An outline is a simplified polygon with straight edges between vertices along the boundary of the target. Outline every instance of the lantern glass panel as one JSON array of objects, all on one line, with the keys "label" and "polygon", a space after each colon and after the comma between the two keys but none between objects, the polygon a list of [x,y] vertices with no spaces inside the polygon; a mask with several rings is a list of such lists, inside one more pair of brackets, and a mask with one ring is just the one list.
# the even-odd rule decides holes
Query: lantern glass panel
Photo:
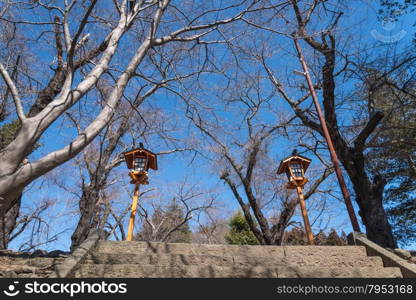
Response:
[{"label": "lantern glass panel", "polygon": [[134,164],[134,170],[137,171],[141,172],[142,171],[146,171],[147,158],[145,157],[135,157]]},{"label": "lantern glass panel", "polygon": [[291,167],[293,176],[296,177],[303,177],[303,172],[302,165],[299,163],[291,163]]}]

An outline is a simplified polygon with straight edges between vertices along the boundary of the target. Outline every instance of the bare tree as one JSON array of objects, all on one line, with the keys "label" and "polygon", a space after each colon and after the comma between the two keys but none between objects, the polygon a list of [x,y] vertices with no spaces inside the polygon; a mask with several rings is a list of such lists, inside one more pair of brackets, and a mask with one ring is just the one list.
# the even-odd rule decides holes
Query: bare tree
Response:
[{"label": "bare tree", "polygon": [[[187,116],[201,133],[207,137],[207,149],[215,155],[211,158],[215,163],[215,171],[221,180],[226,184],[241,208],[249,226],[260,243],[264,245],[280,244],[285,230],[296,208],[297,198],[285,196],[281,198],[281,206],[276,208],[277,200],[285,189],[282,182],[278,180],[276,173],[277,162],[271,157],[271,145],[279,147],[278,138],[286,135],[286,131],[295,117],[289,115],[279,107],[273,106],[274,91],[265,93],[264,86],[264,78],[252,68],[250,75],[239,77],[233,89],[228,85],[219,99],[222,103],[223,109],[217,108],[221,115],[206,105],[197,105],[194,94],[185,100],[188,105],[188,112]],[[309,189],[305,194],[305,199],[310,198],[317,190],[319,186],[331,173],[331,169],[327,168],[311,185]],[[227,120],[234,120],[230,124]]]},{"label": "bare tree", "polygon": [[195,243],[204,244],[226,244],[225,237],[228,230],[228,221],[224,220],[210,219],[210,223],[199,224],[197,231],[193,233],[193,237],[192,241]]},{"label": "bare tree", "polygon": [[140,204],[139,211],[142,227],[134,239],[146,241],[169,242],[191,242],[192,237],[190,225],[190,221],[198,218],[212,208],[214,204],[214,199],[209,193],[192,184],[189,184],[186,180],[175,185],[177,191],[171,199],[166,201],[158,197],[153,201]]},{"label": "bare tree", "polygon": [[[123,186],[123,182],[120,178],[120,174],[113,171],[124,161],[123,152],[131,149],[139,140],[154,144],[152,140],[159,139],[167,144],[173,144],[168,141],[175,139],[176,148],[166,151],[157,152],[157,155],[166,155],[191,150],[184,147],[179,147],[180,139],[174,138],[175,127],[167,122],[164,113],[148,105],[142,108],[140,114],[135,108],[138,102],[142,102],[157,91],[163,84],[168,84],[169,80],[165,80],[161,83],[147,88],[139,88],[135,100],[125,97],[127,101],[121,105],[119,110],[103,131],[80,155],[75,158],[73,163],[78,170],[80,180],[74,188],[69,187],[67,183],[56,181],[61,187],[76,196],[75,200],[79,207],[79,220],[71,238],[71,249],[75,248],[85,240],[92,229],[99,229],[101,238],[105,239],[117,230],[121,233],[121,238],[124,239],[124,230],[122,222],[127,211],[123,211],[121,215],[117,215],[112,204],[112,200],[122,195],[114,193],[114,189],[119,189]],[[67,115],[78,129],[81,123],[89,116],[77,111]],[[104,99],[107,88],[99,87],[100,94]]]},{"label": "bare tree", "polygon": [[[41,29],[37,31],[42,35],[42,30],[53,32],[60,37],[55,38],[56,69],[63,72],[54,71],[46,103],[39,96],[35,103],[41,102],[40,111],[34,116],[25,112],[26,100],[22,98],[18,87],[10,74],[11,65],[0,64],[0,72],[10,91],[20,124],[20,129],[15,139],[5,148],[0,153],[1,168],[0,175],[1,214],[5,214],[12,202],[30,182],[74,157],[79,153],[96,137],[112,118],[131,79],[137,75],[136,71],[151,50],[161,48],[172,42],[190,43],[194,46],[208,46],[203,42],[203,38],[212,43],[219,42],[216,33],[221,26],[240,20],[245,14],[259,10],[262,4],[258,1],[246,1],[228,6],[204,5],[201,10],[195,10],[193,5],[181,5],[181,9],[169,0],[164,0],[148,2],[136,1],[132,8],[128,8],[127,0],[107,2],[89,1],[75,1],[43,3],[39,1],[13,5],[2,19],[17,26],[30,26]],[[128,45],[137,45],[132,52],[132,56],[118,71],[114,86],[106,99],[106,104],[98,112],[95,119],[91,122],[66,146],[61,149],[54,151],[35,161],[22,165],[22,161],[29,155],[36,143],[48,128],[70,108],[75,104],[83,100],[112,66],[111,62],[119,55],[122,48],[121,40],[130,32],[139,35],[138,41]],[[38,11],[41,21],[24,20],[25,14],[16,12],[23,9],[27,5],[32,15]],[[90,40],[99,40],[98,45],[84,54],[83,47]],[[76,68],[80,63],[85,65],[82,70]],[[107,28],[105,34],[99,27]],[[117,16],[113,21],[112,16]]]},{"label": "bare tree", "polygon": [[[1,247],[7,250],[8,244],[21,235],[28,227],[32,223],[38,223],[33,225],[35,227],[40,227],[41,224],[46,224],[46,222],[42,216],[43,213],[48,209],[51,204],[51,201],[45,201],[38,207],[33,211],[29,214],[14,217],[14,215],[12,220],[5,219],[0,222],[0,226],[3,226],[1,238],[2,238],[2,243]],[[32,231],[30,240],[34,241],[34,235],[40,232],[38,231]],[[31,244],[30,249],[36,248],[38,245]],[[49,243],[53,240],[49,240],[41,244]],[[12,211],[17,209],[17,206],[13,206]],[[20,247],[26,243],[22,242],[20,246]],[[9,222],[12,221],[12,226]],[[8,215],[6,213],[6,218]]]},{"label": "bare tree", "polygon": [[[138,116],[134,108],[157,90],[160,85],[156,85],[146,91],[142,95],[138,95],[132,102],[128,102],[113,118],[98,137],[96,141],[90,144],[82,154],[80,159],[76,159],[79,171],[81,181],[80,186],[79,210],[80,216],[77,226],[71,237],[71,250],[78,246],[85,240],[92,229],[102,228],[101,232],[102,238],[105,238],[103,230],[104,225],[107,221],[108,213],[106,214],[108,203],[106,192],[108,187],[116,183],[115,180],[111,180],[110,175],[113,169],[125,160],[121,153],[128,150],[123,144],[123,138],[126,133],[138,130],[133,139],[142,138],[145,132],[150,134],[152,128],[148,128],[145,124],[149,123],[154,127],[159,124],[154,124],[154,120],[150,120],[151,112],[146,114],[146,120],[142,121]],[[70,119],[73,121],[75,126],[79,128],[79,122],[74,116],[70,115]],[[105,97],[105,88],[100,88],[101,94]]]},{"label": "bare tree", "polygon": [[[365,115],[361,114],[359,126],[354,126],[354,130],[349,130],[345,123],[341,123],[342,116],[341,105],[347,103],[346,99],[337,94],[337,86],[342,84],[338,78],[345,75],[344,79],[348,80],[347,72],[355,72],[347,49],[340,49],[337,44],[337,38],[341,39],[337,32],[337,26],[342,15],[342,8],[335,3],[324,3],[320,1],[301,1],[293,0],[291,2],[294,19],[290,22],[295,33],[289,32],[284,35],[290,39],[294,38],[303,40],[312,52],[315,63],[311,66],[316,82],[316,88],[322,90],[323,105],[325,117],[331,138],[338,156],[350,180],[355,193],[356,201],[359,207],[359,214],[365,226],[369,239],[384,247],[396,248],[396,244],[383,204],[383,193],[386,182],[384,178],[378,174],[371,178],[367,171],[367,161],[365,155],[368,141],[383,118],[383,112],[371,109]],[[323,136],[323,132],[315,114],[305,102],[312,95],[303,88],[298,86],[297,94],[302,90],[302,95],[294,98],[289,91],[290,83],[286,86],[276,77],[271,68],[263,57],[262,63],[272,83],[280,95],[290,107],[304,126]],[[322,13],[330,14],[329,24],[319,30],[308,29],[317,27],[314,18],[319,19]]]}]

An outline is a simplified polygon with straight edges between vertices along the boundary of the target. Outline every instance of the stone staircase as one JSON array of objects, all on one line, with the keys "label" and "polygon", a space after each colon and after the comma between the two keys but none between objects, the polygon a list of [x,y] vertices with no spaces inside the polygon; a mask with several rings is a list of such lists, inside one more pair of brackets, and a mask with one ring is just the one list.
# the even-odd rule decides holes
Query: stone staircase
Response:
[{"label": "stone staircase", "polygon": [[63,262],[68,255],[40,255],[24,253],[17,253],[10,251],[6,250],[2,250],[0,253],[0,278],[44,278],[49,276],[54,273],[55,267],[58,264]]},{"label": "stone staircase", "polygon": [[249,246],[164,243],[99,241],[94,250],[89,253],[75,271],[75,277],[91,278],[95,277],[118,278],[222,278],[226,277],[249,278],[368,278],[385,278],[402,277],[401,269],[394,267],[384,267],[381,257],[375,256],[367,256],[365,247],[361,246]]}]

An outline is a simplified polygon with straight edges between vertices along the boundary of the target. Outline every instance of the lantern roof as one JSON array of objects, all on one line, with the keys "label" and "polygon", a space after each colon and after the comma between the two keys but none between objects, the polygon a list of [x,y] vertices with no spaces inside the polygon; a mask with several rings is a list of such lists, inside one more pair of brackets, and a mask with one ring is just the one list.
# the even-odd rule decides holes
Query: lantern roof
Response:
[{"label": "lantern roof", "polygon": [[289,165],[289,163],[293,162],[297,162],[301,164],[305,172],[309,166],[311,162],[311,158],[310,160],[309,158],[299,155],[295,150],[294,153],[290,156],[282,160],[277,171],[277,174],[280,174],[285,173]]},{"label": "lantern roof", "polygon": [[137,157],[146,157],[148,160],[148,167],[154,170],[158,170],[157,159],[157,155],[154,153],[144,148],[142,143],[141,142],[139,148],[136,148],[123,153],[124,156],[128,167],[129,169],[133,169],[134,167],[134,158]]}]

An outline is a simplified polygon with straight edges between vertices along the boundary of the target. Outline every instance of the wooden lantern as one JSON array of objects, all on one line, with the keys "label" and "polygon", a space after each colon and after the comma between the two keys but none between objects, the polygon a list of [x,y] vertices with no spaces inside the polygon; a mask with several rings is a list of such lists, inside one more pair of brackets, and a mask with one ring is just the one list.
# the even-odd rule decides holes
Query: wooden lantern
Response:
[{"label": "wooden lantern", "polygon": [[288,157],[281,161],[277,173],[279,174],[286,173],[289,181],[287,185],[287,189],[296,189],[298,196],[306,233],[308,239],[309,245],[314,245],[314,238],[308,216],[304,196],[302,190],[304,184],[309,180],[305,177],[305,173],[311,162],[311,159],[298,155],[296,150],[294,150],[291,156]]},{"label": "wooden lantern", "polygon": [[123,153],[124,155],[127,166],[130,170],[129,175],[132,178],[131,183],[135,185],[132,204],[131,207],[131,213],[129,222],[128,233],[126,238],[127,242],[133,240],[133,236],[135,217],[137,210],[139,195],[139,188],[140,184],[149,184],[147,171],[150,169],[156,170],[158,169],[157,162],[157,155],[144,148],[142,143],[140,143],[138,148]]},{"label": "wooden lantern", "polygon": [[148,150],[144,148],[142,143],[140,143],[138,148],[123,153],[125,158],[126,163],[128,168],[132,170],[129,174],[132,179],[132,183],[148,184],[147,176],[147,172],[149,169],[158,170],[157,161],[157,155]]},{"label": "wooden lantern", "polygon": [[297,154],[296,149],[292,154],[292,155],[282,160],[279,166],[277,173],[280,174],[285,173],[287,176],[289,181],[287,185],[287,189],[294,189],[298,186],[303,187],[309,180],[305,177],[305,173],[311,162],[311,159],[305,157]]}]

